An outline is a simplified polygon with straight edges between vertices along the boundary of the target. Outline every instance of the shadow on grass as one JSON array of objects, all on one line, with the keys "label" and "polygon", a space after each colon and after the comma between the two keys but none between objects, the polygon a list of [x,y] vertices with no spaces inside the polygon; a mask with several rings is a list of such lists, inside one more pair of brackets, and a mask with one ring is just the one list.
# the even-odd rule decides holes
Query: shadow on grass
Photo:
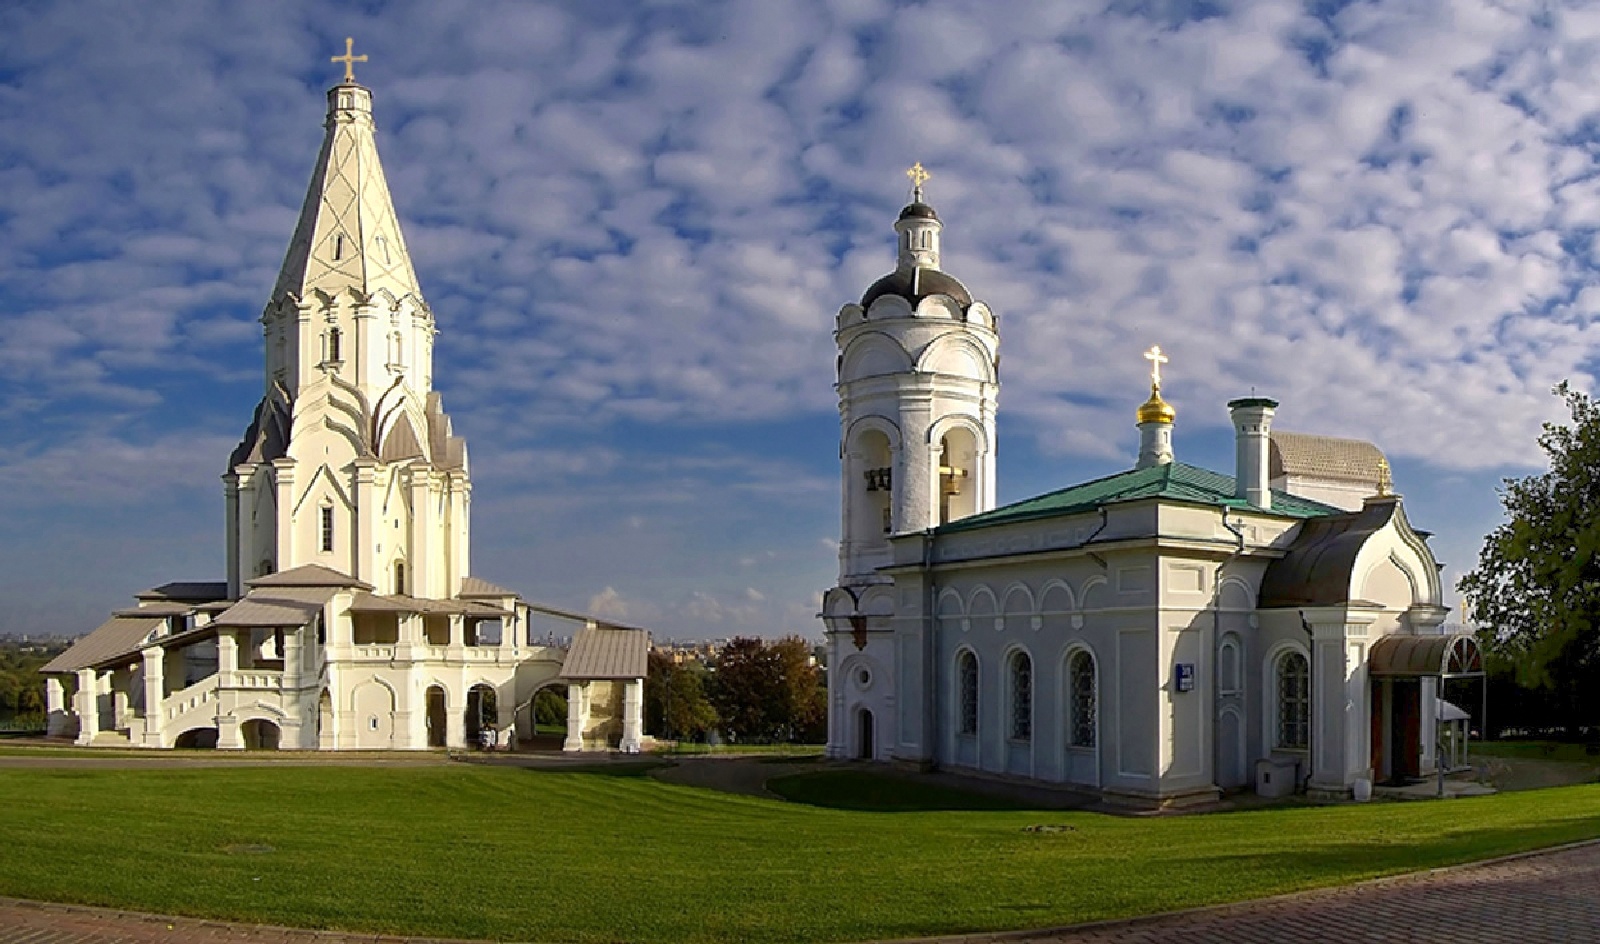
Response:
[{"label": "shadow on grass", "polygon": [[945,786],[894,776],[858,771],[822,771],[776,778],[768,781],[766,788],[791,802],[832,809],[863,812],[1014,811],[1038,809],[1032,805]]}]

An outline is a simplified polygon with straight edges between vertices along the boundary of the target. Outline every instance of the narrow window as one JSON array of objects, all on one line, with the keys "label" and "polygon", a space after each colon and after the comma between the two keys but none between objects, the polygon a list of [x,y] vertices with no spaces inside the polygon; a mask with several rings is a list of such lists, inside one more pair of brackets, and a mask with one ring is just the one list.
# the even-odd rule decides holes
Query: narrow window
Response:
[{"label": "narrow window", "polygon": [[1298,652],[1288,652],[1279,658],[1276,671],[1277,689],[1277,747],[1292,750],[1303,750],[1308,748],[1310,711],[1309,668],[1306,657]]},{"label": "narrow window", "polygon": [[406,593],[405,574],[405,565],[403,561],[396,561],[394,565],[394,593],[398,595],[402,595]]},{"label": "narrow window", "polygon": [[1010,735],[1012,739],[1025,741],[1031,739],[1031,660],[1026,653],[1018,652],[1011,658],[1011,714]]},{"label": "narrow window", "polygon": [[1096,713],[1095,669],[1092,656],[1086,650],[1077,650],[1069,661],[1070,707],[1069,730],[1069,745],[1073,747],[1095,747]]},{"label": "narrow window", "polygon": [[339,327],[331,327],[328,333],[328,360],[332,362],[337,362],[342,361],[342,336]]},{"label": "narrow window", "polygon": [[333,261],[338,261],[343,258],[345,242],[345,236],[339,233],[335,238],[333,256]]},{"label": "narrow window", "polygon": [[959,733],[965,735],[976,735],[978,728],[978,669],[976,657],[971,651],[963,651],[958,661],[959,689]]},{"label": "narrow window", "polygon": [[331,553],[334,549],[334,509],[330,506],[325,506],[320,509],[320,519],[321,551]]}]

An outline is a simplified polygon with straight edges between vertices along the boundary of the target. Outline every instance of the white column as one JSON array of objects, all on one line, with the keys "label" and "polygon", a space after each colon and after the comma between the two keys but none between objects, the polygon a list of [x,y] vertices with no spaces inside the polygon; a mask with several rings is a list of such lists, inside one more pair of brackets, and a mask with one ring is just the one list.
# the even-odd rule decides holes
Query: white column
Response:
[{"label": "white column", "polygon": [[619,747],[623,753],[638,753],[642,746],[643,679],[630,679],[625,682],[623,713],[623,731]]},{"label": "white column", "polygon": [[75,709],[79,719],[79,729],[77,739],[78,745],[89,745],[99,731],[98,693],[97,674],[92,667],[77,671],[77,690],[75,696]]},{"label": "white column", "polygon": [[419,460],[409,468],[411,508],[409,527],[409,546],[406,550],[407,580],[410,586],[405,592],[420,598],[434,598],[451,594],[440,594],[435,584],[435,558],[439,555],[436,546],[437,525],[434,514],[435,500],[431,471]]},{"label": "white column", "polygon": [[236,683],[235,676],[238,670],[238,643],[234,632],[230,630],[219,630],[217,636],[218,674],[218,688],[230,688]]},{"label": "white column", "polygon": [[572,681],[568,686],[568,700],[569,708],[566,739],[563,744],[563,751],[582,751],[584,747],[583,733],[588,724],[588,707],[586,697],[586,685]]},{"label": "white column", "polygon": [[258,483],[257,468],[254,464],[242,464],[235,469],[237,480],[236,506],[237,510],[235,533],[236,537],[236,550],[234,554],[238,562],[238,573],[229,575],[229,599],[236,599],[245,593],[244,583],[255,575],[259,559],[256,544],[256,523],[254,519],[256,508]]},{"label": "white column", "polygon": [[63,685],[59,679],[53,676],[46,679],[47,731],[48,736],[63,736],[69,727],[69,714],[65,709],[65,694]]},{"label": "white column", "polygon": [[[461,749],[469,747],[466,742],[465,709],[465,701],[451,701],[451,694],[447,691],[446,702],[446,747],[453,749]],[[459,617],[452,617],[452,624],[454,628]],[[459,693],[463,699],[465,693]]]},{"label": "white column", "polygon": [[143,746],[157,748],[168,747],[163,736],[164,711],[162,705],[164,697],[164,664],[165,650],[159,646],[142,650],[143,666],[145,728],[143,734]]}]

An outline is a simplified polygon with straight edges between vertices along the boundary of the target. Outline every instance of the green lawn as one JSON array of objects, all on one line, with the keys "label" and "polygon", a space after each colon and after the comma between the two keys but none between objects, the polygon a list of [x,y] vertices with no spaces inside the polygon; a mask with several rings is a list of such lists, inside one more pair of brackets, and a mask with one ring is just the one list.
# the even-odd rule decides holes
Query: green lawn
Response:
[{"label": "green lawn", "polygon": [[1443,802],[1292,808],[1156,819],[979,807],[988,802],[891,786],[903,812],[867,812],[838,806],[887,806],[876,778],[849,773],[805,774],[776,786],[803,803],[734,796],[661,783],[636,772],[530,770],[465,764],[405,767],[282,767],[114,770],[1,769],[0,894],[305,926],[532,941],[829,941],[1033,927],[1144,913],[1288,891],[1600,836],[1600,784]]}]

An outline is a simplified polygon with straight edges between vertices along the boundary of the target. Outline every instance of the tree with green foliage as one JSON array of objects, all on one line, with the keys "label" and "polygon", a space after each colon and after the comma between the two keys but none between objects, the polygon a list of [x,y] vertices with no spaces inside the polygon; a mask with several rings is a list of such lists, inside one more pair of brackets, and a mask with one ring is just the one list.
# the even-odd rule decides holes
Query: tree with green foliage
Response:
[{"label": "tree with green foliage", "polygon": [[717,726],[718,716],[705,694],[706,667],[698,662],[676,663],[664,653],[653,651],[649,654],[648,671],[645,686],[645,715],[646,729],[659,737],[675,740],[701,741]]},{"label": "tree with green foliage", "polygon": [[1511,668],[1521,686],[1551,693],[1563,727],[1600,722],[1600,600],[1600,402],[1562,382],[1553,392],[1565,399],[1572,425],[1546,423],[1537,442],[1550,459],[1548,472],[1505,481],[1500,493],[1507,520],[1487,536],[1477,566],[1457,584],[1468,603],[1470,616],[1483,628],[1483,641],[1494,663]]},{"label": "tree with green foliage", "polygon": [[789,637],[769,644],[761,640],[741,637],[731,641],[719,655],[713,667],[709,698],[721,720],[721,730],[736,740],[787,742],[817,739],[824,723],[827,702],[820,671],[811,662],[810,647],[799,637]]}]

